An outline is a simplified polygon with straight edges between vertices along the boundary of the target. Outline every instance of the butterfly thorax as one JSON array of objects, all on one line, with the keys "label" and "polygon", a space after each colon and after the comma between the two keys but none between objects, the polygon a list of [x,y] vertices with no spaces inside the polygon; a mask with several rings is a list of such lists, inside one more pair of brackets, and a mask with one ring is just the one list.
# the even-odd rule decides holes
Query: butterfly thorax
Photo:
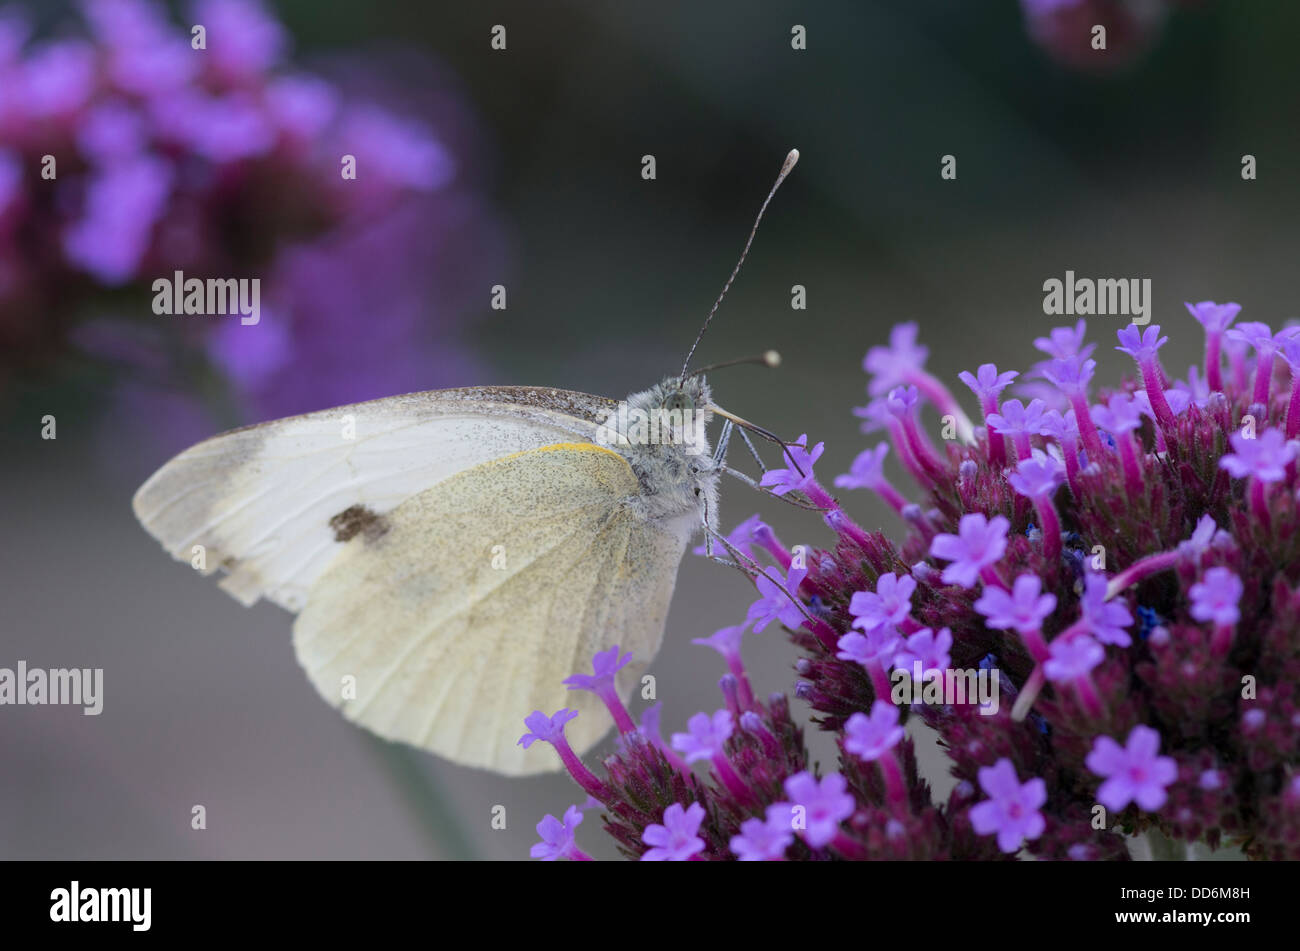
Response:
[{"label": "butterfly thorax", "polygon": [[625,457],[642,486],[639,498],[633,501],[647,518],[669,520],[688,515],[697,521],[708,506],[711,511],[716,504],[717,473],[706,430],[712,414],[705,409],[710,403],[710,390],[702,377],[689,377],[684,382],[672,377],[646,390],[631,394],[597,428],[596,441]]}]

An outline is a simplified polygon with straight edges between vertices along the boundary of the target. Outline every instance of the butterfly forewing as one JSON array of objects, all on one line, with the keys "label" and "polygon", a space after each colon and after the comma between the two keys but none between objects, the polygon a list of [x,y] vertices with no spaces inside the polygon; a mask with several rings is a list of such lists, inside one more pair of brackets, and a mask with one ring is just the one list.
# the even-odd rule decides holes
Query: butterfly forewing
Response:
[{"label": "butterfly forewing", "polygon": [[141,487],[134,499],[136,516],[173,556],[209,574],[219,569],[226,573],[221,586],[247,606],[262,596],[294,612],[300,611],[313,584],[350,537],[386,531],[385,516],[405,501],[454,474],[504,455],[564,441],[588,441],[615,402],[586,394],[538,387],[472,387],[391,397],[246,427],[208,439],[170,460]]}]

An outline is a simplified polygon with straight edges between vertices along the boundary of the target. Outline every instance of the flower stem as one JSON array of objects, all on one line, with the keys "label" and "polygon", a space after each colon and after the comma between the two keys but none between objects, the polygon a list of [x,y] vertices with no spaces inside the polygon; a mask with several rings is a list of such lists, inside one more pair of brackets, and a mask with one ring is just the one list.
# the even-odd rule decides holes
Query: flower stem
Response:
[{"label": "flower stem", "polygon": [[1140,362],[1140,370],[1152,410],[1160,427],[1168,432],[1172,432],[1175,426],[1175,418],[1164,394],[1162,383],[1162,374],[1154,356],[1150,356]]},{"label": "flower stem", "polygon": [[1221,338],[1218,332],[1207,331],[1205,356],[1206,376],[1207,385],[1211,391],[1223,391],[1220,350]]},{"label": "flower stem", "polygon": [[1252,513],[1265,529],[1271,528],[1271,521],[1267,497],[1268,491],[1266,483],[1256,477],[1252,477],[1250,481],[1249,496]]},{"label": "flower stem", "polygon": [[1172,568],[1178,557],[1178,551],[1171,551],[1151,555],[1138,561],[1111,579],[1108,586],[1107,599],[1113,598],[1116,594],[1156,573]]},{"label": "flower stem", "polygon": [[1137,445],[1133,434],[1121,434],[1118,440],[1125,479],[1125,486],[1131,498],[1140,498],[1143,493],[1143,478],[1137,454]]},{"label": "flower stem", "polygon": [[581,761],[564,738],[559,738],[553,744],[567,770],[578,785],[594,798],[604,803],[610,794],[604,785]]},{"label": "flower stem", "polygon": [[1013,720],[1017,722],[1023,721],[1030,710],[1046,679],[1041,664],[1035,666],[1013,706],[1011,714]]},{"label": "flower stem", "polygon": [[1043,539],[1043,556],[1049,565],[1055,565],[1059,563],[1062,552],[1062,545],[1060,525],[1052,500],[1047,497],[1036,497],[1034,501],[1035,509],[1040,522]]},{"label": "flower stem", "polygon": [[1256,366],[1253,396],[1252,401],[1267,407],[1269,403],[1270,388],[1274,358],[1274,354],[1269,348],[1258,355]]},{"label": "flower stem", "polygon": [[1300,372],[1293,373],[1292,390],[1286,421],[1285,436],[1291,440],[1300,434]]}]

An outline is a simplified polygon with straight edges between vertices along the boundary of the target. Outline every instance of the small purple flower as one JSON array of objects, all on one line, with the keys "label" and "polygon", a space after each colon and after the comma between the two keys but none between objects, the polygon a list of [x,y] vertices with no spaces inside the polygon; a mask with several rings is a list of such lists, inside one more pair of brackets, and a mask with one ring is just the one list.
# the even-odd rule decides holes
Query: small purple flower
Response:
[{"label": "small purple flower", "polygon": [[743,624],[722,628],[709,637],[693,639],[691,643],[712,648],[726,659],[731,659],[740,655],[740,648],[743,637],[749,624]]},{"label": "small purple flower", "polygon": [[729,844],[731,851],[742,861],[774,861],[781,860],[794,839],[790,821],[788,804],[777,804],[768,807],[766,820],[755,818],[747,819],[740,827],[740,834],[733,837]]},{"label": "small purple flower", "polygon": [[774,569],[769,567],[755,577],[755,583],[761,598],[750,605],[747,614],[747,621],[753,624],[754,631],[759,634],[774,620],[792,628],[797,628],[804,622],[804,615],[793,599],[798,597],[798,589],[807,574],[807,568],[799,568],[792,564],[785,580],[784,591],[773,575]]},{"label": "small purple flower", "polygon": [[835,772],[826,776],[819,783],[807,770],[790,776],[785,780],[784,788],[791,807],[788,813],[793,828],[811,847],[820,848],[832,842],[839,833],[840,823],[854,814],[856,806],[853,796],[847,792],[847,785],[843,776]]},{"label": "small purple flower", "polygon": [[1142,412],[1133,398],[1122,392],[1112,396],[1107,405],[1096,405],[1091,407],[1090,416],[1098,426],[1117,436],[1138,429],[1142,422]]},{"label": "small purple flower", "polygon": [[876,592],[854,592],[850,602],[849,611],[853,618],[852,627],[870,630],[884,626],[898,626],[910,615],[911,599],[916,587],[916,580],[906,573],[900,578],[891,572],[878,576]]},{"label": "small purple flower", "polygon": [[1191,536],[1179,543],[1178,551],[1188,557],[1199,557],[1205,553],[1220,533],[1218,526],[1213,517],[1207,514],[1202,516],[1198,522]]},{"label": "small purple flower", "polygon": [[906,638],[905,644],[894,657],[894,666],[912,674],[916,664],[920,664],[921,680],[926,681],[943,675],[950,665],[950,651],[953,639],[949,628],[945,627],[939,630],[937,634],[930,628],[923,628]]},{"label": "small purple flower", "polygon": [[1015,399],[1004,402],[1001,406],[999,413],[991,414],[987,417],[987,422],[999,432],[1009,436],[1027,436],[1038,435],[1041,430],[1043,416],[1047,408],[1045,402],[1040,399],[1033,399],[1026,407],[1020,400]]},{"label": "small purple flower", "polygon": [[570,690],[580,689],[599,694],[614,687],[616,674],[632,660],[632,652],[628,652],[620,658],[617,644],[606,651],[596,653],[593,658],[593,675],[574,674],[563,681]]},{"label": "small purple flower", "polygon": [[652,847],[642,855],[641,861],[685,861],[704,850],[705,842],[697,834],[706,814],[703,806],[696,802],[685,809],[680,803],[673,803],[664,810],[661,824],[649,824],[643,833],[642,841]]},{"label": "small purple flower", "polygon": [[881,396],[905,380],[911,371],[923,369],[929,352],[925,346],[917,344],[918,326],[914,321],[895,325],[891,331],[889,345],[872,347],[865,356],[863,363],[864,370],[874,377],[868,388],[869,395]]},{"label": "small purple flower", "polygon": [[1084,339],[1086,328],[1086,322],[1080,318],[1074,328],[1064,327],[1052,328],[1049,337],[1034,339],[1034,347],[1051,357],[1058,359],[1067,359],[1077,356],[1086,359],[1095,348],[1094,344],[1084,345]]},{"label": "small purple flower", "polygon": [[1043,663],[1043,671],[1047,678],[1055,682],[1068,682],[1085,676],[1106,658],[1104,648],[1095,640],[1086,634],[1076,634],[1066,638],[1058,638],[1050,643],[1050,657]]},{"label": "small purple flower", "polygon": [[890,448],[889,442],[881,442],[873,449],[864,450],[854,460],[848,473],[834,477],[835,487],[853,489],[863,488],[875,490],[884,484],[883,464]]},{"label": "small purple flower", "polygon": [[1191,365],[1189,369],[1187,380],[1175,380],[1172,388],[1166,392],[1166,397],[1172,397],[1176,393],[1185,393],[1189,405],[1194,404],[1199,408],[1204,409],[1208,402],[1211,390],[1207,380],[1202,378],[1199,369],[1196,365]]},{"label": "small purple flower", "polygon": [[577,806],[570,806],[566,811],[562,822],[549,813],[537,824],[536,830],[542,841],[533,845],[530,850],[530,856],[545,861],[553,861],[563,858],[573,858],[577,850],[575,840],[576,827],[582,822],[584,817],[582,812]]},{"label": "small purple flower", "polygon": [[715,712],[711,717],[706,713],[697,713],[688,720],[688,733],[673,733],[671,740],[672,747],[683,754],[688,764],[703,759],[710,759],[722,753],[725,742],[732,734],[734,726],[731,712],[725,708]]},{"label": "small purple flower", "polygon": [[1245,588],[1239,577],[1228,568],[1215,567],[1208,570],[1201,581],[1191,586],[1188,593],[1192,602],[1190,613],[1198,621],[1228,626],[1236,624],[1240,618],[1239,603]]},{"label": "small purple flower", "polygon": [[564,741],[564,727],[567,722],[575,718],[578,714],[576,710],[566,708],[560,710],[552,717],[548,717],[540,711],[535,711],[525,718],[525,724],[530,732],[526,733],[518,740],[517,745],[521,745],[526,749],[538,740],[554,745]]},{"label": "small purple flower", "polygon": [[1255,439],[1247,438],[1239,432],[1233,434],[1230,441],[1234,452],[1221,457],[1220,467],[1225,469],[1235,478],[1253,477],[1261,482],[1269,483],[1283,480],[1286,476],[1286,467],[1297,458],[1295,445],[1287,441],[1281,429],[1274,427],[1258,433]]},{"label": "small purple flower", "polygon": [[1135,802],[1145,811],[1154,812],[1163,806],[1167,798],[1166,788],[1176,780],[1179,771],[1173,758],[1159,756],[1160,734],[1149,726],[1137,725],[1131,731],[1123,748],[1109,736],[1098,736],[1085,762],[1089,770],[1105,779],[1098,790],[1098,800],[1109,809],[1116,812],[1123,810],[1131,802]]},{"label": "small purple flower", "polygon": [[872,400],[865,406],[853,408],[853,414],[864,421],[860,425],[860,432],[868,434],[889,428],[894,421],[893,415],[888,407],[886,398],[882,396]]},{"label": "small purple flower", "polygon": [[1054,611],[1057,601],[1056,596],[1050,593],[1041,593],[1041,580],[1033,573],[1024,573],[1016,578],[1011,593],[993,586],[986,586],[982,595],[974,604],[975,610],[986,617],[986,626],[997,629],[1013,629],[1022,634],[1031,634],[1041,630],[1042,622]]},{"label": "small purple flower", "polygon": [[824,451],[824,443],[817,443],[810,452],[805,448],[808,444],[808,435],[802,434],[797,441],[800,445],[791,445],[784,448],[784,456],[790,463],[790,467],[785,469],[773,469],[764,474],[760,482],[761,487],[771,488],[773,494],[780,496],[792,491],[806,491],[814,482],[813,467]]},{"label": "small purple flower", "polygon": [[1100,574],[1089,573],[1085,578],[1080,604],[1082,619],[1088,631],[1099,642],[1124,647],[1130,646],[1131,638],[1126,629],[1132,625],[1133,618],[1125,603],[1120,600],[1107,600],[1108,580]]},{"label": "small purple flower", "polygon": [[1021,785],[1012,762],[1004,756],[993,767],[981,767],[978,772],[980,786],[990,798],[977,804],[970,809],[969,816],[973,829],[980,835],[996,834],[999,849],[1005,853],[1015,853],[1024,841],[1036,839],[1043,833],[1046,824],[1040,810],[1047,800],[1046,784],[1042,778],[1032,778]]},{"label": "small purple flower", "polygon": [[1224,333],[1226,338],[1247,343],[1260,355],[1275,353],[1281,343],[1285,338],[1282,333],[1275,336],[1268,324],[1253,321],[1240,324]]},{"label": "small purple flower", "polygon": [[942,581],[947,584],[955,584],[965,588],[973,587],[982,570],[997,563],[1005,553],[1010,522],[1004,517],[999,515],[990,520],[980,513],[962,515],[956,535],[943,533],[935,536],[930,545],[929,554],[933,557],[947,560],[951,563],[943,570]]},{"label": "small purple flower", "polygon": [[1053,457],[1035,448],[1029,458],[1022,459],[1014,472],[1007,474],[1008,482],[1016,492],[1031,499],[1046,499],[1052,497],[1063,480],[1064,474],[1063,465]]},{"label": "small purple flower", "polygon": [[972,374],[968,371],[962,371],[958,377],[973,391],[982,406],[996,404],[997,396],[1019,376],[1018,371],[1006,371],[999,373],[995,364],[980,364],[976,374]]},{"label": "small purple flower", "polygon": [[1207,332],[1220,333],[1226,330],[1241,310],[1241,305],[1234,303],[1218,304],[1212,301],[1203,301],[1195,304],[1185,302],[1185,306],[1189,312],[1204,328]]},{"label": "small purple flower", "polygon": [[1160,325],[1150,325],[1143,330],[1137,326],[1131,324],[1117,331],[1117,336],[1120,343],[1115,349],[1125,352],[1141,363],[1153,359],[1158,349],[1168,341],[1168,337],[1159,337]]},{"label": "small purple flower", "polygon": [[1057,410],[1050,410],[1044,414],[1040,428],[1040,434],[1051,438],[1062,444],[1070,440],[1079,440],[1080,434],[1076,417],[1073,409],[1063,413]]},{"label": "small purple flower", "polygon": [[1093,378],[1097,361],[1079,356],[1072,356],[1045,361],[1037,366],[1038,373],[1045,379],[1062,390],[1085,390]]},{"label": "small purple flower", "polygon": [[876,760],[897,745],[904,737],[904,730],[899,724],[899,709],[892,703],[877,698],[872,705],[870,716],[860,712],[854,713],[847,721],[845,727],[845,749],[867,762]]},{"label": "small purple flower", "polygon": [[879,627],[871,630],[864,634],[853,631],[840,637],[837,643],[838,651],[837,658],[857,663],[864,667],[870,668],[873,664],[877,664],[885,670],[889,670],[902,640],[891,627]]}]

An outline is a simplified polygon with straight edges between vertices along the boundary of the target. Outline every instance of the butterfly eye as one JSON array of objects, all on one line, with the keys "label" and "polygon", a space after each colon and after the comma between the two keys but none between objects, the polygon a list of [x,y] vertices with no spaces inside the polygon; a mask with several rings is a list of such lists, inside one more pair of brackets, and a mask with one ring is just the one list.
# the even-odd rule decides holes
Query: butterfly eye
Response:
[{"label": "butterfly eye", "polygon": [[665,402],[663,408],[668,411],[676,411],[683,412],[694,409],[694,402],[687,394],[679,390],[673,393]]}]

